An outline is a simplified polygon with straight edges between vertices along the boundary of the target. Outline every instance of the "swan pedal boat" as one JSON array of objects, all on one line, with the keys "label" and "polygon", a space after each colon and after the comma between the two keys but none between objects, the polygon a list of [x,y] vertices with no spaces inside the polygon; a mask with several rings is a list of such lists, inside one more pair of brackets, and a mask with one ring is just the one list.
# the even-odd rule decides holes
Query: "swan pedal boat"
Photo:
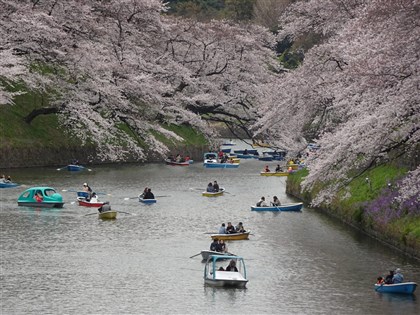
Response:
[{"label": "swan pedal boat", "polygon": [[271,206],[263,207],[251,206],[251,210],[254,211],[301,211],[302,207],[303,207],[303,203],[292,203],[288,204],[284,204],[279,206]]},{"label": "swan pedal boat", "polygon": [[417,283],[413,282],[402,282],[404,283],[392,284],[375,284],[375,291],[382,293],[394,293],[409,294],[413,294],[416,289],[417,285]]},{"label": "swan pedal boat", "polygon": [[[18,205],[21,206],[35,207],[56,208],[62,208],[64,204],[62,196],[54,189],[50,187],[31,187],[24,191],[18,198]],[[44,199],[40,202],[37,202],[34,197],[39,191]]]},{"label": "swan pedal boat", "polygon": [[79,197],[77,198],[79,205],[80,206],[89,207],[93,207],[98,208],[104,205],[106,203],[104,202],[94,202],[88,201],[83,197]]},{"label": "swan pedal boat", "polygon": [[263,176],[288,176],[289,174],[289,172],[284,172],[285,171],[281,172],[260,172],[260,175]]},{"label": "swan pedal boat", "polygon": [[246,232],[242,233],[218,234],[212,234],[210,235],[212,239],[225,240],[247,240],[251,232],[249,231]]},{"label": "swan pedal boat", "polygon": [[208,192],[206,191],[202,192],[202,196],[209,197],[213,197],[222,196],[225,190],[225,188],[220,187],[218,192]]},{"label": "swan pedal boat", "polygon": [[117,215],[118,212],[113,210],[111,210],[109,211],[101,212],[100,211],[98,215],[100,219],[116,219]]},{"label": "swan pedal boat", "polygon": [[[212,255],[207,259],[204,270],[204,281],[205,285],[217,287],[245,288],[248,281],[246,273],[246,268],[245,263],[242,257],[237,256],[219,255]],[[220,262],[226,260],[226,259],[235,260],[238,272],[234,271],[224,271],[218,270],[221,266]]]},{"label": "swan pedal boat", "polygon": [[169,159],[165,159],[165,163],[168,165],[175,166],[188,166],[190,165],[190,161],[179,162],[173,161]]},{"label": "swan pedal boat", "polygon": [[0,182],[0,188],[13,188],[19,186],[21,185],[16,183],[10,182]]}]

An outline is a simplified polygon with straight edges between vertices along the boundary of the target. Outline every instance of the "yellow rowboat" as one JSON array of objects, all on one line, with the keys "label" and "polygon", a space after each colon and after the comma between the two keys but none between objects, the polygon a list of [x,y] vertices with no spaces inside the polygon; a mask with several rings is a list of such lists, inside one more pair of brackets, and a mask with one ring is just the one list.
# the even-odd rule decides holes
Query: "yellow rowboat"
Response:
[{"label": "yellow rowboat", "polygon": [[299,164],[287,164],[287,167],[290,168],[291,166],[292,170],[298,170],[299,168]]},{"label": "yellow rowboat", "polygon": [[112,211],[113,210],[109,211],[101,212],[98,214],[100,219],[116,219],[117,213],[119,212],[115,211]]},{"label": "yellow rowboat", "polygon": [[234,157],[230,157],[227,159],[233,163],[240,163],[240,158]]},{"label": "yellow rowboat", "polygon": [[289,172],[260,172],[260,175],[263,176],[288,176],[289,174]]},{"label": "yellow rowboat", "polygon": [[248,232],[241,233],[223,234],[212,234],[210,235],[212,239],[225,240],[243,240],[248,239],[250,232],[251,231],[246,231]]},{"label": "yellow rowboat", "polygon": [[225,190],[225,189],[221,187],[218,192],[206,192],[208,191],[202,192],[202,196],[209,197],[213,197],[222,196]]}]

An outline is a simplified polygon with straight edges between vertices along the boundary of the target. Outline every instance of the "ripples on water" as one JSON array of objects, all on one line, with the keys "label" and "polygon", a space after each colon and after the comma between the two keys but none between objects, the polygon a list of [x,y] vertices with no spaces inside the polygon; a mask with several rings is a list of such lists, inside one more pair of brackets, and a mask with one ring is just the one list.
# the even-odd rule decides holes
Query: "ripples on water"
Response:
[{"label": "ripples on water", "polygon": [[[95,211],[70,203],[75,200],[75,193],[61,192],[66,202],[64,209],[34,209],[17,206],[16,199],[24,187],[1,191],[1,256],[2,314],[142,314],[210,314],[227,313],[252,314],[419,314],[419,307],[416,296],[405,296],[378,294],[372,288],[377,276],[396,266],[402,267],[406,279],[420,282],[420,264],[397,253],[335,221],[306,208],[301,213],[260,213],[250,211],[250,207],[263,195],[271,199],[276,194],[282,202],[296,201],[285,195],[285,178],[258,176],[265,162],[244,160],[239,169],[204,169],[200,162],[187,167],[172,167],[159,164],[98,167],[89,173],[71,174],[50,169],[34,170],[14,170],[13,177],[28,186],[49,185],[58,189],[77,189],[86,181],[97,191],[113,194],[102,198],[110,201],[113,209],[128,212],[133,215],[121,214],[113,221],[100,221],[96,215],[85,216]],[[240,220],[253,234],[248,241],[228,242],[228,250],[245,258],[249,277],[248,289],[216,289],[203,286],[203,264],[200,256],[188,258],[209,247],[211,240],[205,232],[216,231],[222,222],[228,221],[236,225]],[[136,199],[123,200],[128,197],[136,197],[146,186],[151,186],[156,195],[167,195],[151,206],[139,204]],[[201,196],[201,191],[213,179],[229,191],[223,197],[207,198]]]}]

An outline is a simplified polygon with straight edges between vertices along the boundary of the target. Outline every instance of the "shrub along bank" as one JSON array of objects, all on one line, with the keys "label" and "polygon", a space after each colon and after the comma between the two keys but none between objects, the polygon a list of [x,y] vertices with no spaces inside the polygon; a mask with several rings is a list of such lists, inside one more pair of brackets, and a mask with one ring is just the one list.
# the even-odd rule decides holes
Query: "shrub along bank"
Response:
[{"label": "shrub along bank", "polygon": [[[400,179],[408,170],[391,165],[383,165],[371,169],[366,172],[364,177],[355,179],[341,191],[333,197],[332,202],[328,205],[323,205],[316,209],[337,218],[342,221],[365,232],[371,236],[380,240],[387,244],[396,248],[411,256],[420,259],[420,212],[419,205],[414,202],[407,202],[401,207],[396,207],[395,198],[398,194],[396,187]],[[290,175],[287,180],[286,192],[310,204],[324,183],[320,182],[310,191],[302,191],[301,184],[304,177],[308,174],[308,170],[301,170],[296,173]]]}]

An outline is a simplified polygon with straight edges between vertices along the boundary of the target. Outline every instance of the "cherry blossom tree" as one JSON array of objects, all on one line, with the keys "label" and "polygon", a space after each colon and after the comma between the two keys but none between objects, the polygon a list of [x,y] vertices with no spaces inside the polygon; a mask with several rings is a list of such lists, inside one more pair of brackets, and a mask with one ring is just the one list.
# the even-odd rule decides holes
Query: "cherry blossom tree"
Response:
[{"label": "cherry blossom tree", "polygon": [[10,47],[21,54],[34,72],[42,75],[33,87],[51,91],[51,110],[34,112],[26,121],[30,122],[39,113],[58,113],[62,125],[84,142],[88,141],[96,143],[101,150],[104,159],[124,159],[129,155],[144,159],[143,143],[159,154],[165,154],[169,149],[154,137],[150,129],[178,139],[175,134],[164,129],[161,124],[188,124],[210,136],[214,133],[204,119],[238,124],[246,129],[255,119],[255,106],[262,96],[261,92],[266,84],[275,79],[275,73],[267,69],[276,67],[271,49],[274,39],[262,28],[254,26],[240,27],[225,21],[215,21],[206,24],[163,16],[164,4],[157,0],[95,1],[91,0],[62,2],[53,0],[16,2],[1,0],[1,5],[8,8],[2,27],[10,35]]},{"label": "cherry blossom tree", "polygon": [[[271,108],[271,100],[261,106],[268,114],[258,121],[259,132],[270,133],[279,143],[285,143],[296,152],[305,145],[305,133],[308,129],[315,130],[312,134],[321,148],[318,156],[309,161],[309,174],[304,182],[304,188],[309,189],[320,180],[330,183],[329,187],[319,193],[314,203],[328,202],[335,192],[370,167],[394,159],[408,158],[417,154],[420,134],[419,70],[420,62],[418,54],[420,31],[418,1],[390,1],[385,0],[365,1],[325,1],[300,1],[289,8],[288,15],[283,18],[289,21],[283,28],[281,36],[296,36],[300,33],[310,30],[321,33],[327,36],[323,42],[306,52],[303,65],[298,69],[285,74],[276,91],[277,104]],[[408,181],[419,195],[418,184],[412,185],[412,181],[420,181],[411,175]],[[407,191],[402,186],[400,191]]]}]

